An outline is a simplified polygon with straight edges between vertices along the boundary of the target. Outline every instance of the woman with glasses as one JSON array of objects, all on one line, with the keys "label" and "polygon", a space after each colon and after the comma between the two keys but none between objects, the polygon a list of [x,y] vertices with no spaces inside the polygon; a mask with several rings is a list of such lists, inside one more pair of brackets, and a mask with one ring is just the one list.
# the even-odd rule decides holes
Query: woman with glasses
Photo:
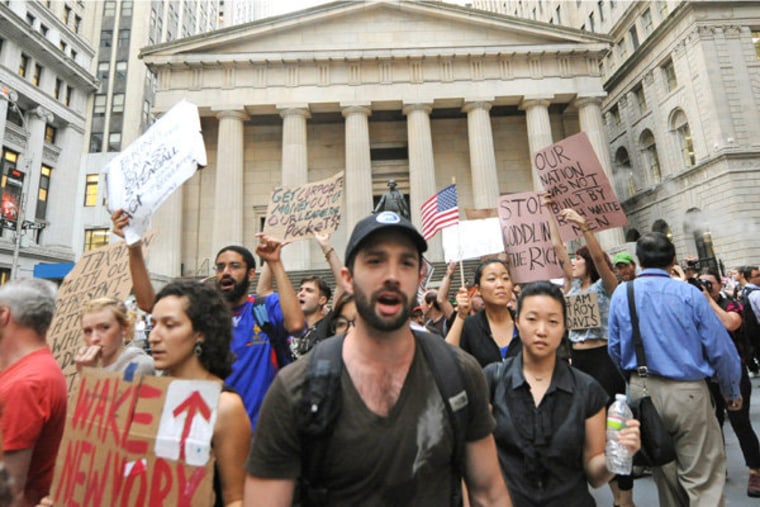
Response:
[{"label": "woman with glasses", "polygon": [[94,367],[100,367],[108,371],[123,372],[132,364],[136,364],[134,373],[145,375],[151,375],[155,373],[153,360],[142,348],[130,344],[133,337],[135,316],[122,301],[109,297],[95,298],[87,303],[81,314],[80,320],[85,346],[81,347],[75,357],[75,365],[79,372],[83,366]]},{"label": "woman with glasses", "polygon": [[332,334],[337,335],[346,334],[350,329],[354,327],[357,312],[353,294],[343,292],[337,300],[332,313],[329,324]]}]

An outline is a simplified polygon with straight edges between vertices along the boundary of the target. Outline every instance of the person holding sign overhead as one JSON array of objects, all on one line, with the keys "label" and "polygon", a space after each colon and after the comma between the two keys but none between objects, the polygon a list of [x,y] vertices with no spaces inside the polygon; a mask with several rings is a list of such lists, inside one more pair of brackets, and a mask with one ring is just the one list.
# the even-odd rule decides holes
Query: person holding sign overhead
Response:
[{"label": "person holding sign overhead", "polygon": [[461,348],[475,357],[482,367],[494,362],[499,362],[508,357],[515,356],[520,349],[520,340],[512,313],[507,306],[513,295],[513,284],[506,262],[497,258],[485,259],[476,269],[474,279],[484,304],[483,310],[468,317],[470,304],[467,288],[462,287],[457,294],[457,317],[446,337],[446,341]]},{"label": "person holding sign overhead", "polygon": [[75,358],[75,362],[78,372],[84,366],[95,367],[99,366],[108,371],[124,372],[128,367],[134,369],[133,373],[145,375],[153,375],[155,371],[152,357],[139,347],[130,345],[133,335],[134,317],[123,302],[113,298],[106,297],[94,299],[87,303],[81,315],[81,323],[83,335],[86,345],[80,348]]},{"label": "person holding sign overhead", "polygon": [[[601,326],[582,329],[569,329],[569,337],[572,348],[572,365],[596,379],[608,394],[607,405],[614,401],[616,393],[626,393],[625,379],[607,354],[607,331],[610,297],[619,283],[611,262],[599,243],[594,233],[590,230],[585,218],[573,209],[567,208],[559,211],[559,217],[574,224],[582,231],[586,244],[578,249],[571,262],[566,248],[560,237],[558,219],[551,210],[552,200],[549,194],[544,194],[543,203],[548,212],[551,238],[559,263],[563,270],[565,280],[564,289],[566,296],[593,293],[597,296]],[[632,495],[633,481],[632,476],[618,476],[610,482],[616,506],[634,506]]]},{"label": "person holding sign overhead", "polygon": [[[154,323],[149,338],[156,368],[163,371],[165,375],[183,380],[211,380],[220,382],[232,372],[232,356],[230,352],[231,328],[230,312],[216,290],[201,283],[192,281],[173,281],[160,290],[156,297],[152,315]],[[211,441],[216,460],[216,471],[214,479],[216,498],[215,506],[238,506],[242,504],[245,474],[243,469],[251,436],[249,420],[240,395],[225,386],[220,396],[217,417]]]}]

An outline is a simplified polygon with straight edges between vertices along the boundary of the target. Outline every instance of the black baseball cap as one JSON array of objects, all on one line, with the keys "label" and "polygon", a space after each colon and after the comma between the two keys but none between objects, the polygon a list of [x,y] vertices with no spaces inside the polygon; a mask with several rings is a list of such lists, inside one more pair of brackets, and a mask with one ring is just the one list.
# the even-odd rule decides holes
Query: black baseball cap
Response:
[{"label": "black baseball cap", "polygon": [[426,241],[410,221],[394,212],[390,211],[384,211],[379,213],[370,215],[359,221],[355,226],[347,245],[344,259],[346,265],[350,265],[352,259],[357,253],[363,242],[375,233],[379,231],[390,230],[395,230],[409,237],[415,245],[420,254],[424,253],[427,249],[427,245]]}]

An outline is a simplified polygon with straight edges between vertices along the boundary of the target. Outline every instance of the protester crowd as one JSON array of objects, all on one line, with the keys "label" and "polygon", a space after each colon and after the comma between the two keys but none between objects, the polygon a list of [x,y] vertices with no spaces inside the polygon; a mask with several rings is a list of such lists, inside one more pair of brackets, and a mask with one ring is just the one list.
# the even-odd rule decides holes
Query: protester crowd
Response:
[{"label": "protester crowd", "polygon": [[[680,267],[668,236],[648,232],[637,241],[635,256],[623,250],[610,259],[579,212],[563,209],[560,217],[581,229],[584,243],[571,257],[559,236],[557,223],[550,219],[553,244],[565,278],[516,285],[505,257],[484,258],[468,281],[455,282],[456,262],[449,265],[441,281],[417,299],[426,241],[404,215],[380,209],[354,226],[342,262],[326,234],[315,236],[336,281],[335,291],[320,277],[307,277],[293,288],[281,259],[283,241],[260,234],[254,253],[238,244],[221,248],[214,261],[215,277],[209,282],[178,280],[154,291],[139,242],[128,247],[134,294],[139,310],[150,313],[147,353],[133,343],[135,315],[112,297],[81,302],[82,346],[76,356],[76,366],[189,380],[211,380],[224,384],[211,440],[217,465],[213,483],[217,505],[394,505],[594,506],[589,488],[610,484],[616,506],[634,506],[634,478],[609,472],[605,462],[606,414],[617,393],[627,394],[630,402],[649,394],[674,442],[676,459],[652,470],[662,506],[721,506],[727,466],[721,428],[727,412],[749,470],[747,495],[760,498],[760,444],[749,419],[750,373],[756,372],[760,350],[760,270],[756,265],[737,268],[726,276],[693,263]],[[46,341],[55,306],[55,286],[42,280],[17,280],[0,287],[0,425],[3,455],[0,470],[0,506],[53,505],[49,494],[66,415],[67,387]],[[595,293],[602,325],[586,329],[568,329],[566,296]],[[649,375],[641,377],[634,344],[630,304],[636,307]],[[642,446],[639,421],[628,418],[618,438],[633,455]],[[114,232],[120,236],[130,217],[120,209],[112,217]],[[263,261],[257,276],[256,255]]]}]

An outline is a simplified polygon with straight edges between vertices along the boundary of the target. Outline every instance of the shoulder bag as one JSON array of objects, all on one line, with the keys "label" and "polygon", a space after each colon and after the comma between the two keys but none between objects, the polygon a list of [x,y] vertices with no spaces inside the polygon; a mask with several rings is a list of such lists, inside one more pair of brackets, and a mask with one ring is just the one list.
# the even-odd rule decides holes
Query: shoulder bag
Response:
[{"label": "shoulder bag", "polygon": [[643,379],[644,396],[632,402],[631,407],[635,418],[640,420],[641,449],[634,457],[634,464],[638,466],[662,466],[672,461],[677,457],[672,437],[665,427],[646,389],[646,379],[648,371],[645,353],[639,327],[638,317],[635,306],[633,280],[627,283],[627,293],[633,333],[633,343],[637,359],[637,375]]}]

